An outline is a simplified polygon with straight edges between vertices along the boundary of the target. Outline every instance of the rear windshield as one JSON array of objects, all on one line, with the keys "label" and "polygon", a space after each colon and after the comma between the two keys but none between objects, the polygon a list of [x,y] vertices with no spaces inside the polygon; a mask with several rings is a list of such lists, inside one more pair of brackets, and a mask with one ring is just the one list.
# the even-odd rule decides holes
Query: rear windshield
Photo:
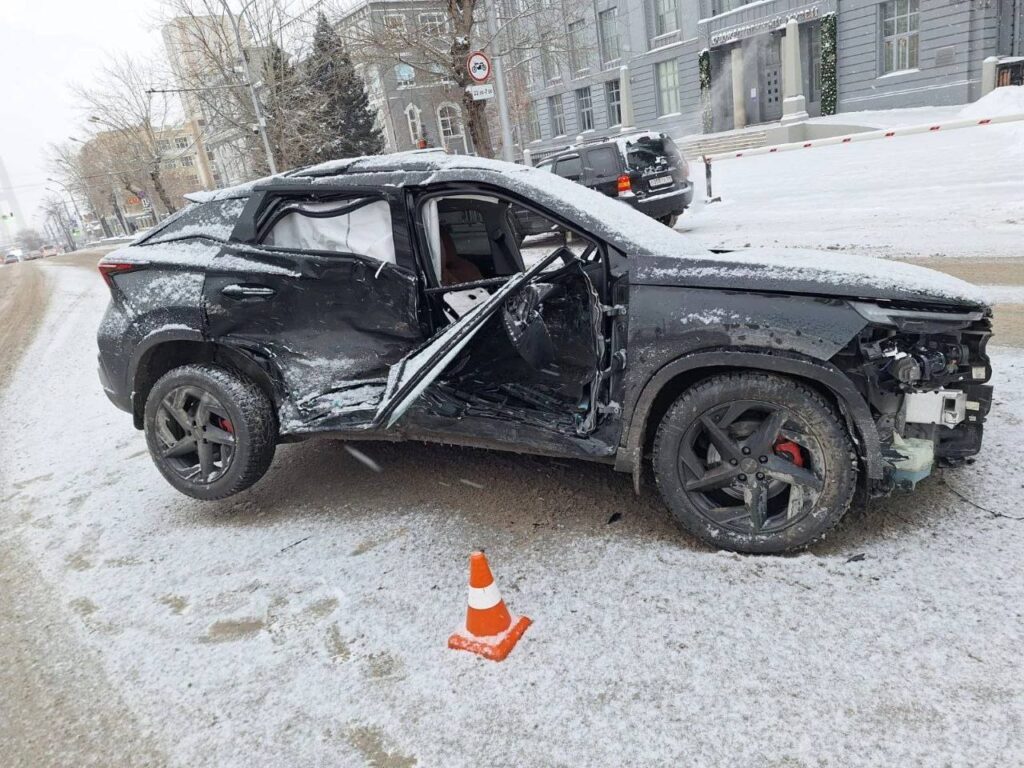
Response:
[{"label": "rear windshield", "polygon": [[247,198],[232,198],[191,204],[163,222],[156,231],[149,235],[141,244],[145,245],[182,239],[199,237],[223,242],[227,241],[247,201]]},{"label": "rear windshield", "polygon": [[681,157],[674,142],[669,137],[650,137],[642,136],[634,142],[627,142],[627,162],[632,170],[644,172],[659,171],[681,167]]}]

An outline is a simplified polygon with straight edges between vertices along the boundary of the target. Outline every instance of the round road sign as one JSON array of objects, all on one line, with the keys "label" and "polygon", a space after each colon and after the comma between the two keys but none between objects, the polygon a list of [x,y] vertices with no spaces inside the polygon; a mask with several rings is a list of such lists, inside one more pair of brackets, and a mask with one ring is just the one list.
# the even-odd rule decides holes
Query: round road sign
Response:
[{"label": "round road sign", "polygon": [[474,82],[481,84],[487,81],[491,72],[491,63],[488,57],[482,51],[476,51],[469,54],[467,61],[467,70],[469,75]]}]

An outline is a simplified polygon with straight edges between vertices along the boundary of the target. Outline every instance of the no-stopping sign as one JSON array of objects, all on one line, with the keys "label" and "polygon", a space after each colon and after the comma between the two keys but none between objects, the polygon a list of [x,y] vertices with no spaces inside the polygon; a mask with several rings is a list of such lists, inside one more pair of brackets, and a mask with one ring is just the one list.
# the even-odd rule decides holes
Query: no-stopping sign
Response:
[{"label": "no-stopping sign", "polygon": [[470,77],[476,83],[485,83],[491,74],[491,63],[488,57],[482,51],[476,51],[469,54],[467,61],[467,70]]}]

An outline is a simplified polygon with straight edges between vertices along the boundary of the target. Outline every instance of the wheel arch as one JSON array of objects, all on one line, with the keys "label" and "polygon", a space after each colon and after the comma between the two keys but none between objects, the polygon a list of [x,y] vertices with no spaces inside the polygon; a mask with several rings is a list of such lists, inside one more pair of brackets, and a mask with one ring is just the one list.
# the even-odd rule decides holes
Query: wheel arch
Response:
[{"label": "wheel arch", "polygon": [[687,355],[669,362],[648,379],[640,393],[624,431],[616,456],[616,470],[633,473],[635,487],[639,489],[641,467],[644,453],[650,443],[663,415],[682,392],[699,381],[721,373],[751,370],[778,373],[797,379],[812,387],[839,408],[845,419],[859,456],[864,463],[869,479],[882,478],[880,441],[868,405],[849,379],[839,369],[827,362],[811,360],[795,354],[772,353],[764,351],[716,350]]},{"label": "wheel arch", "polygon": [[196,331],[175,329],[152,334],[135,350],[130,369],[131,397],[133,421],[137,429],[142,429],[146,398],[158,379],[173,368],[192,363],[214,362],[239,371],[255,383],[276,407],[280,397],[280,389],[271,374],[245,350],[213,342]]}]

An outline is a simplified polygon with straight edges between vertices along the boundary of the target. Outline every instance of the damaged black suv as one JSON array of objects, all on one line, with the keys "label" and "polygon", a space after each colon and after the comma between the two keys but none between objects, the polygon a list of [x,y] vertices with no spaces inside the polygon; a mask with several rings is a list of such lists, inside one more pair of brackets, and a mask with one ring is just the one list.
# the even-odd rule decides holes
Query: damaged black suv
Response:
[{"label": "damaged black suv", "polygon": [[[220,499],[253,485],[269,467],[277,444],[318,436],[346,439],[433,441],[603,462],[640,479],[648,458],[664,501],[683,527],[714,546],[746,552],[780,552],[801,548],[827,534],[846,512],[858,484],[872,496],[914,486],[938,461],[957,462],[978,452],[992,395],[987,350],[991,311],[968,283],[908,265],[811,252],[742,251],[717,254],[609,197],[537,169],[429,151],[327,163],[205,195],[138,241],[105,257],[99,267],[111,290],[111,302],[99,330],[100,374],[107,395],[143,429],[156,467],[176,489],[200,499]],[[552,223],[543,235],[524,236],[515,224],[523,209]]]}]

